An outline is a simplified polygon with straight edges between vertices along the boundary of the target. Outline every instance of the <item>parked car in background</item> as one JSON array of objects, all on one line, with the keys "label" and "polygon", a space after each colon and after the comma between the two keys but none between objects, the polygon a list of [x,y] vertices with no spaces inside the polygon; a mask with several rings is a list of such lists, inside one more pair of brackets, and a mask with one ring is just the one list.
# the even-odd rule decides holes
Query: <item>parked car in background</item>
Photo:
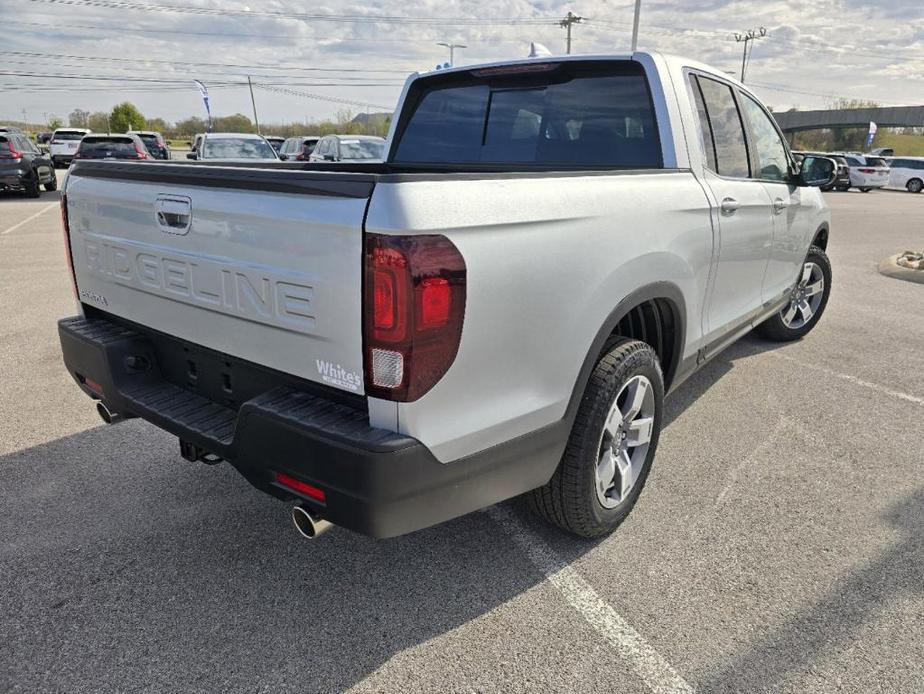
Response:
[{"label": "parked car in background", "polygon": [[78,148],[80,142],[83,137],[91,131],[87,129],[65,128],[54,130],[49,145],[50,158],[55,168],[66,166],[71,162]]},{"label": "parked car in background", "polygon": [[889,161],[890,167],[890,173],[889,186],[899,188],[903,188],[912,193],[920,193],[924,188],[924,157],[894,157]]},{"label": "parked car in background", "polygon": [[21,190],[31,197],[39,197],[43,185],[47,191],[54,191],[57,187],[56,175],[50,158],[44,153],[26,136],[18,132],[0,132],[0,190]]},{"label": "parked car in background", "polygon": [[276,136],[263,136],[266,140],[273,148],[278,154],[281,147],[285,141],[285,138]]},{"label": "parked car in background", "polygon": [[52,137],[52,132],[41,132],[36,135],[36,143],[40,145],[49,143]]},{"label": "parked car in background", "polygon": [[205,134],[199,133],[201,134],[196,134],[191,144],[191,152],[198,152],[198,151],[205,136]]},{"label": "parked car in background", "polygon": [[83,137],[73,158],[76,160],[91,159],[148,160],[153,158],[147,150],[143,141],[137,134],[130,133],[122,134],[91,134]]},{"label": "parked car in background", "polygon": [[279,154],[283,157],[289,160],[304,161],[308,161],[319,139],[317,136],[297,136],[286,139],[279,150]]},{"label": "parked car in background", "polygon": [[374,136],[350,135],[329,135],[320,138],[314,150],[311,154],[309,160],[317,162],[324,161],[336,162],[345,161],[361,161],[370,163],[384,160],[385,138]]},{"label": "parked car in background", "polygon": [[171,158],[170,149],[160,132],[152,131],[129,131],[129,134],[135,134],[143,141],[146,148],[153,159],[168,160]]},{"label": "parked car in background", "polygon": [[209,133],[202,138],[198,149],[187,154],[187,159],[209,161],[280,161],[274,149],[263,136],[249,133]]},{"label": "parked car in background", "polygon": [[0,134],[9,132],[22,134],[21,129],[15,126],[7,125],[0,125]]},{"label": "parked car in background", "polygon": [[[342,136],[320,142],[360,142],[360,158],[338,166],[182,166],[157,162],[136,168],[131,185],[124,184],[126,166],[77,161],[66,180],[64,220],[79,314],[58,323],[66,370],[109,423],[137,415],[178,436],[183,457],[213,463],[224,458],[259,489],[296,505],[291,512],[298,531],[312,538],[334,523],[381,538],[407,533],[525,493],[537,513],[579,536],[600,536],[620,525],[644,487],[666,418],[664,395],[752,328],[771,341],[799,340],[818,324],[831,291],[831,266],[826,254],[831,216],[817,187],[833,181],[835,165],[829,158],[806,157],[797,168],[775,119],[754,93],[719,69],[657,53],[635,52],[629,57],[561,56],[455,68],[415,75],[408,80],[386,162],[366,163],[381,153],[382,139]],[[170,494],[162,488],[140,485],[138,494]],[[753,395],[757,402],[771,397],[769,382]]]},{"label": "parked car in background", "polygon": [[833,156],[841,156],[850,167],[850,185],[866,193],[874,189],[883,188],[889,183],[890,175],[890,169],[884,158],[875,156],[852,153],[839,153]]}]

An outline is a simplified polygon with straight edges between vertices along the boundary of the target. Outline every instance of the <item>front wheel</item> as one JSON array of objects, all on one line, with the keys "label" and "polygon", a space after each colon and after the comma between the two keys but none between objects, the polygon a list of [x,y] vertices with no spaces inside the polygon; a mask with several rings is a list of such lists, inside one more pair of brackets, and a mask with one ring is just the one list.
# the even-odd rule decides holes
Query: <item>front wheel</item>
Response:
[{"label": "front wheel", "polygon": [[50,179],[44,186],[46,191],[52,192],[57,190],[57,178],[56,173],[54,169],[52,169],[52,174]]},{"label": "front wheel", "polygon": [[791,291],[788,303],[782,310],[758,326],[755,330],[762,336],[773,341],[793,341],[801,338],[814,328],[826,308],[832,285],[832,273],[829,259],[821,248],[813,246],[810,249],[798,281]]},{"label": "front wheel", "polygon": [[33,176],[26,182],[24,190],[27,197],[34,198],[40,197],[41,192],[39,179],[36,171]]},{"label": "front wheel", "polygon": [[859,190],[864,193],[867,193],[871,191],[873,189],[869,187],[860,187]]},{"label": "front wheel", "polygon": [[599,536],[615,529],[631,511],[645,483],[656,451],[662,420],[664,391],[663,378],[658,358],[651,346],[639,341],[617,337],[598,361],[587,385],[562,459],[554,475],[546,485],[529,493],[528,500],[533,510],[551,522],[574,534],[585,537]]},{"label": "front wheel", "polygon": [[924,181],[915,178],[908,181],[906,185],[907,191],[911,193],[920,193],[924,187]]}]

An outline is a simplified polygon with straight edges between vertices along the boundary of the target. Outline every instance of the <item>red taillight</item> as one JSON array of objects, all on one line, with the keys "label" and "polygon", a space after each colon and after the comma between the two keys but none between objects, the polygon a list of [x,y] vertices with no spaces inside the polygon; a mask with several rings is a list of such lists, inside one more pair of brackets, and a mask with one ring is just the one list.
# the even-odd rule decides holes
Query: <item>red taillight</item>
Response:
[{"label": "red taillight", "polygon": [[146,153],[138,146],[140,145],[135,144],[134,147],[137,156],[135,157],[138,159],[146,159],[147,157]]},{"label": "red taillight", "polygon": [[395,236],[367,234],[365,253],[365,314],[364,323],[366,392],[375,396],[398,401],[410,401],[418,399],[437,383],[454,361],[460,343],[466,296],[466,269],[464,260],[452,241],[441,235]]},{"label": "red taillight", "polygon": [[62,195],[60,203],[63,229],[66,260],[71,281],[74,296],[79,302],[79,298],[76,281],[76,277],[73,263],[70,239],[68,214],[67,209],[67,199],[66,195]]},{"label": "red taillight", "polygon": [[875,173],[875,169],[869,168],[859,168],[858,171],[862,173],[868,174]]},{"label": "red taillight", "polygon": [[[7,159],[18,160],[22,158],[22,153],[15,149],[13,142],[8,141],[5,143],[0,143],[0,159]],[[2,148],[2,144],[6,144],[8,146],[5,150]]]},{"label": "red taillight", "polygon": [[326,495],[324,491],[317,487],[280,472],[276,472],[275,477],[278,484],[307,497],[323,503],[326,502]]}]

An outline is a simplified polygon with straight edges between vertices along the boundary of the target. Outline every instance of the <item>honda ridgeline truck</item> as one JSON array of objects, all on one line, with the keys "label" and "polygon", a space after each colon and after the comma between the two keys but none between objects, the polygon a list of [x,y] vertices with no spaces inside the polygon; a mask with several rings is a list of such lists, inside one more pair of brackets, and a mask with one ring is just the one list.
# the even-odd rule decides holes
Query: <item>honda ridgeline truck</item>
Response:
[{"label": "honda ridgeline truck", "polygon": [[829,214],[817,187],[833,181],[834,162],[811,155],[797,166],[772,116],[751,91],[724,73],[685,59],[650,52],[625,56],[553,57],[451,69],[409,77],[388,137],[385,162],[338,164],[288,162],[251,164],[74,162],[62,207],[80,315],[60,321],[59,331],[66,368],[108,421],[138,416],[177,436],[185,459],[229,462],[258,489],[295,504],[295,525],[310,537],[334,523],[379,538],[413,531],[522,494],[538,513],[573,533],[592,537],[614,529],[636,503],[652,464],[664,418],[663,397],[721,349],[753,328],[771,340],[797,340],[815,327],[831,291]]}]

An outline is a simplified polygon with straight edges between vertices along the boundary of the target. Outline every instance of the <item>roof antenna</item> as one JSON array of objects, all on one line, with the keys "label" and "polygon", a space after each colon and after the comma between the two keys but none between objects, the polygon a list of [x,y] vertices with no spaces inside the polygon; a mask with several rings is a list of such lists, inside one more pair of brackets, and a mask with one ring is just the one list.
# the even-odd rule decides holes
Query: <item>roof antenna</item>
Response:
[{"label": "roof antenna", "polygon": [[530,51],[528,57],[531,58],[546,57],[552,55],[551,51],[545,46],[543,44],[535,42],[531,42],[530,47]]}]

